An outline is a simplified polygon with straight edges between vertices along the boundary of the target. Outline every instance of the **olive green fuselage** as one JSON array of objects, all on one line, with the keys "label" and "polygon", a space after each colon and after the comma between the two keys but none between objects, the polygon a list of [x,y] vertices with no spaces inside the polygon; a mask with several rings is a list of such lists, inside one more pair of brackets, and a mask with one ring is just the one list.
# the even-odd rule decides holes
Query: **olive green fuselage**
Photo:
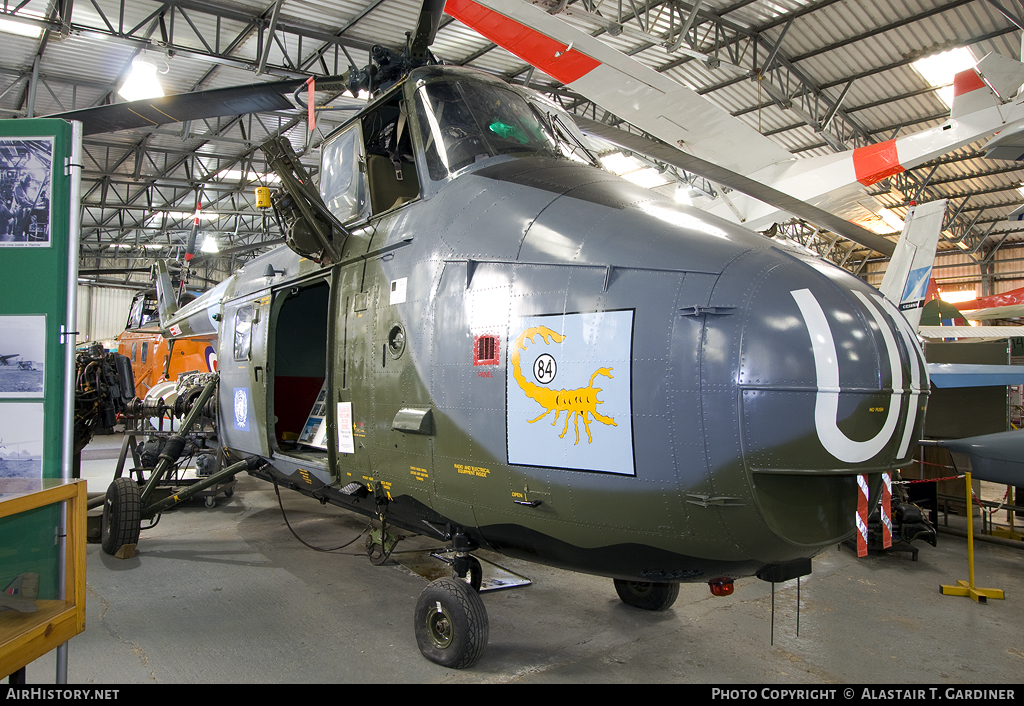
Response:
[{"label": "olive green fuselage", "polygon": [[[479,174],[465,175],[432,199],[381,218],[347,240],[343,262],[323,269],[283,248],[248,265],[223,303],[220,354],[221,435],[234,454],[260,454],[273,468],[265,472],[302,490],[422,533],[461,527],[484,546],[556,565],[634,580],[706,580],[710,575],[749,575],[763,566],[808,556],[852,532],[857,498],[855,471],[874,474],[897,465],[900,433],[868,460],[851,464],[832,457],[816,437],[814,401],[817,389],[810,340],[789,290],[816,287],[819,299],[851,307],[839,286],[870,289],[838,271],[825,276],[799,259],[745,233],[719,224],[723,235],[687,232],[636,207],[650,193],[586,167],[515,160],[496,176],[581,184],[558,191]],[[847,335],[875,373],[859,384],[844,366],[843,425],[852,439],[877,435],[892,401],[890,385],[878,385],[879,344],[865,312],[852,311],[870,337]],[[299,435],[323,385],[324,448],[292,443]],[[583,454],[613,432],[619,453],[605,464]],[[233,323],[245,308],[251,321],[249,351],[237,350]],[[558,370],[548,384],[535,361],[546,352]],[[353,482],[367,489],[350,496],[339,492]],[[510,205],[502,217],[492,213],[496,203]],[[265,278],[267,263],[285,274]],[[589,346],[567,337],[589,334]],[[542,327],[565,340],[539,335]],[[572,242],[569,227],[585,234]]]},{"label": "olive green fuselage", "polygon": [[[181,309],[176,320],[183,334],[219,327],[219,431],[226,448],[236,456],[259,455],[268,465],[256,474],[404,528],[442,538],[461,532],[483,547],[567,568],[638,581],[702,581],[717,575],[741,576],[803,560],[852,533],[861,473],[877,491],[881,473],[909,462],[921,426],[927,381],[918,345],[900,315],[869,286],[845,272],[588,165],[544,155],[491,155],[436,179],[424,156],[434,138],[408,112],[420,195],[351,219],[338,261],[322,266],[283,247],[253,261],[210,296]],[[403,89],[407,106],[417,98],[415,73]]]}]

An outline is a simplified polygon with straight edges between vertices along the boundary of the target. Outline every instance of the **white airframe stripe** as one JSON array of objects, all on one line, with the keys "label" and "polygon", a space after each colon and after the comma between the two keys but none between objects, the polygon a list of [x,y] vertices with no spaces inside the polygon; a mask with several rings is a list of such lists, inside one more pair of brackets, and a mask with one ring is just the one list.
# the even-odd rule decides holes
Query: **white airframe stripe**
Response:
[{"label": "white airframe stripe", "polygon": [[854,292],[865,304],[882,333],[893,378],[892,392],[886,421],[877,436],[865,441],[853,441],[838,427],[839,377],[838,359],[831,330],[823,311],[810,290],[804,289],[790,292],[802,314],[810,336],[815,364],[817,388],[815,407],[815,426],[819,439],[826,450],[841,461],[855,463],[866,461],[880,452],[891,438],[899,421],[903,383],[902,369],[895,341],[890,327],[879,310],[861,292]]}]

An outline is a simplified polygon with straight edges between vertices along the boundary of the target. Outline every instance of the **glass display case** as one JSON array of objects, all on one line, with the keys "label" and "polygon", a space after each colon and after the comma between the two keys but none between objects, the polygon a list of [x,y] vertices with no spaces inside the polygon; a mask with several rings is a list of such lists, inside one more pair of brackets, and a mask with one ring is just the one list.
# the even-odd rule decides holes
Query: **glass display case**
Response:
[{"label": "glass display case", "polygon": [[11,675],[84,630],[85,614],[86,483],[82,480],[38,479],[0,479],[0,678]]}]

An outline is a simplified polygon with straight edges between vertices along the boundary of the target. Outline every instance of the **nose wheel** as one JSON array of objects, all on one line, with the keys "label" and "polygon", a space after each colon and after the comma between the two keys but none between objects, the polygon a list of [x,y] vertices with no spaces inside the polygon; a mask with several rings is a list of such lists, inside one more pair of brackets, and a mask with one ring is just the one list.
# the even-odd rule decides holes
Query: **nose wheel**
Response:
[{"label": "nose wheel", "polygon": [[679,583],[636,582],[614,579],[614,585],[617,593],[621,600],[628,605],[645,610],[658,611],[663,611],[672,606],[679,594]]},{"label": "nose wheel", "polygon": [[454,578],[440,578],[429,584],[418,599],[414,619],[414,629],[418,646],[424,657],[437,664],[456,669],[469,668],[481,658],[488,640],[489,628],[486,610],[479,595],[467,582]]}]

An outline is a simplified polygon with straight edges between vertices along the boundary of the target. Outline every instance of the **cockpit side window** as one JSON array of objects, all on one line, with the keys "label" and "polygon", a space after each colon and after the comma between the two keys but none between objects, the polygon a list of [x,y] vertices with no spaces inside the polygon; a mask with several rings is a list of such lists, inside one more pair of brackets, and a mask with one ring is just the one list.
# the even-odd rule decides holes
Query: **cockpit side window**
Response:
[{"label": "cockpit side window", "polygon": [[367,199],[363,175],[360,166],[363,157],[362,140],[358,123],[341,132],[324,145],[321,159],[320,190],[323,200],[334,215],[343,223],[351,222],[363,214]]},{"label": "cockpit side window", "polygon": [[144,293],[138,293],[133,301],[127,323],[125,328],[129,329],[138,328],[145,326],[155,319],[157,311],[156,300],[154,296]]},{"label": "cockpit side window", "polygon": [[366,171],[372,211],[374,215],[397,207],[418,197],[420,189],[406,107],[400,93],[396,92],[390,100],[386,100],[376,109],[366,115],[361,121],[366,147]]}]

